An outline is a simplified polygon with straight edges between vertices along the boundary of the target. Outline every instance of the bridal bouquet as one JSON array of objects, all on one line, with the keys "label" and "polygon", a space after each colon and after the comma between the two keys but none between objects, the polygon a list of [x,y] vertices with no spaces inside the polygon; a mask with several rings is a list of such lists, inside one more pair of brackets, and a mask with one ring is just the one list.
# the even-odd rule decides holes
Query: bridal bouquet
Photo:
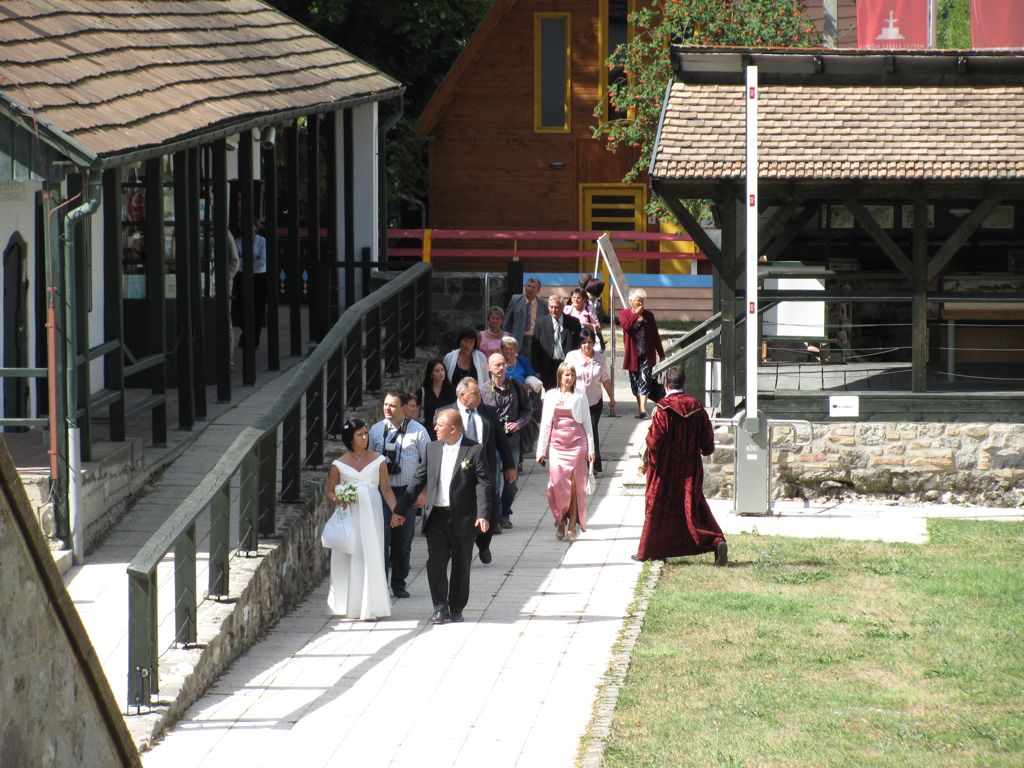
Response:
[{"label": "bridal bouquet", "polygon": [[341,504],[343,503],[347,505],[351,504],[357,500],[358,494],[356,486],[348,482],[337,484],[334,490],[336,504]]}]

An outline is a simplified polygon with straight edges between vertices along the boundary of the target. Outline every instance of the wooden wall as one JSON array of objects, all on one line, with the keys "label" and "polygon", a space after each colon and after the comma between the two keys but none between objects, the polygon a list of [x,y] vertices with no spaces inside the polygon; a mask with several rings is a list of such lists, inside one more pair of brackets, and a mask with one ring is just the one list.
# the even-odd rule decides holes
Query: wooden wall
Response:
[{"label": "wooden wall", "polygon": [[[635,158],[610,153],[591,137],[590,127],[596,123],[592,113],[599,98],[599,76],[606,71],[599,59],[597,0],[564,0],[557,3],[541,0],[517,1],[480,48],[467,74],[459,81],[430,139],[429,224],[433,227],[484,228],[496,229],[515,228],[570,230],[579,229],[579,183],[618,183]],[[570,12],[571,58],[571,131],[566,133],[538,133],[534,131],[534,12]],[[550,168],[554,162],[565,164],[561,170]]]}]

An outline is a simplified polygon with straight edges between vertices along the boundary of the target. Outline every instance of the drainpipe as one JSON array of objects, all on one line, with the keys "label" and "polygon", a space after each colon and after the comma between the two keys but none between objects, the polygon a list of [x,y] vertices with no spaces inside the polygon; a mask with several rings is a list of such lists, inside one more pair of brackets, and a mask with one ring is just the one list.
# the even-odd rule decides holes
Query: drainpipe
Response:
[{"label": "drainpipe", "polygon": [[78,402],[77,381],[77,288],[73,266],[74,226],[80,219],[92,215],[98,208],[101,196],[101,178],[90,170],[86,170],[82,193],[87,196],[87,200],[66,214],[64,224],[64,320],[66,348],[65,366],[67,407],[66,412],[68,436],[68,502],[73,560],[76,565],[84,562],[84,523],[80,511],[81,466],[80,438],[77,423]]},{"label": "drainpipe", "polygon": [[387,268],[387,232],[388,228],[387,213],[387,202],[388,198],[387,183],[387,160],[386,143],[387,133],[394,127],[404,114],[404,89],[395,98],[396,104],[394,112],[383,122],[378,123],[378,262],[381,268]]}]

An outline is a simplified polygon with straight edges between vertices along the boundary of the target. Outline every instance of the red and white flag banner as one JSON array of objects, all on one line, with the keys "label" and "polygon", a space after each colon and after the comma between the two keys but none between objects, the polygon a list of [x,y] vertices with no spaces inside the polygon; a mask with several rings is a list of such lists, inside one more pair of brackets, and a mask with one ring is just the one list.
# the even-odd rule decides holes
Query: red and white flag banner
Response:
[{"label": "red and white flag banner", "polygon": [[929,0],[856,0],[858,48],[875,49],[917,49],[930,47],[930,30],[929,26],[930,6]]},{"label": "red and white flag banner", "polygon": [[971,0],[970,10],[971,14],[972,47],[976,49],[1009,48],[1024,48],[1024,3],[1019,0]]}]

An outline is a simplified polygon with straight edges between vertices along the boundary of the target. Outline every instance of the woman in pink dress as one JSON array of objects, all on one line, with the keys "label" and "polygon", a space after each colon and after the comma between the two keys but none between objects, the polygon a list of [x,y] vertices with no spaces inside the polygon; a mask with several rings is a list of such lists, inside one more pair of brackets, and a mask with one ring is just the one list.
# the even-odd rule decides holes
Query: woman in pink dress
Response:
[{"label": "woman in pink dress", "polygon": [[572,365],[564,362],[557,369],[556,379],[558,386],[545,393],[543,411],[537,448],[537,460],[543,467],[546,456],[549,466],[548,501],[554,520],[557,538],[575,541],[577,524],[585,532],[586,516],[586,485],[589,463],[594,460],[594,440],[588,403],[585,395],[575,391],[576,373]]}]

